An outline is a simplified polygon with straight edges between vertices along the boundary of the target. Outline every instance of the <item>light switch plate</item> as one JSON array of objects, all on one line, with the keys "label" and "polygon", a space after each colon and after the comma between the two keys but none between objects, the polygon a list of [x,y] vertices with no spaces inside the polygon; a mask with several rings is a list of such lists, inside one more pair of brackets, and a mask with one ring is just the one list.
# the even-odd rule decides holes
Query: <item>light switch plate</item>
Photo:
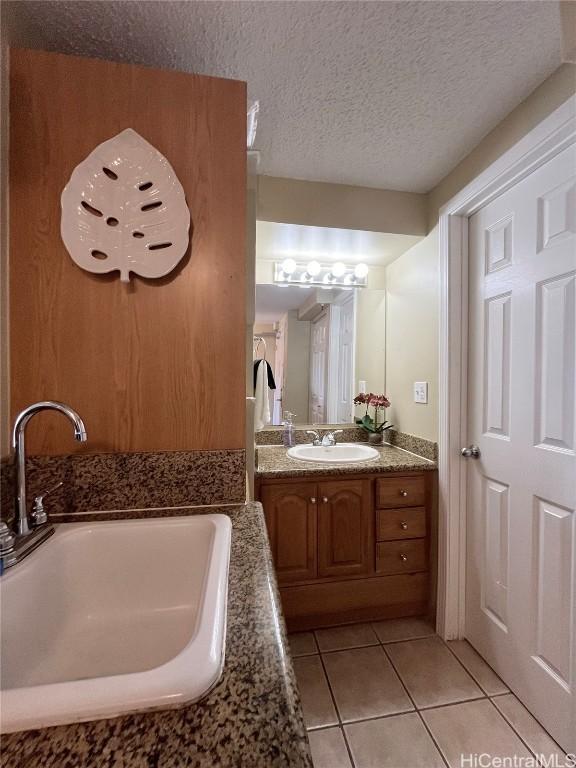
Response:
[{"label": "light switch plate", "polygon": [[428,382],[414,382],[414,388],[413,386],[414,396],[414,403],[424,404],[428,404]]},{"label": "light switch plate", "polygon": [[366,381],[364,380],[360,380],[359,383],[359,392],[365,394],[367,391]]}]

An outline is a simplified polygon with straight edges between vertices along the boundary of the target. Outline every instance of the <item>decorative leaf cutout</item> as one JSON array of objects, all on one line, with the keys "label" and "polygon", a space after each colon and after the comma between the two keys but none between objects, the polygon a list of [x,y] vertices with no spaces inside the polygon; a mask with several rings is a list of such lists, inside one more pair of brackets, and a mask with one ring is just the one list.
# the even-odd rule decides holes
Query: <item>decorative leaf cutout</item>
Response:
[{"label": "decorative leaf cutout", "polygon": [[186,203],[184,191],[172,167],[163,155],[131,128],[97,146],[75,169],[61,196],[61,237],[70,255],[77,265],[91,272],[102,273],[118,270],[122,281],[129,282],[131,272],[149,278],[161,277],[172,271],[185,254],[189,243],[190,213]]}]

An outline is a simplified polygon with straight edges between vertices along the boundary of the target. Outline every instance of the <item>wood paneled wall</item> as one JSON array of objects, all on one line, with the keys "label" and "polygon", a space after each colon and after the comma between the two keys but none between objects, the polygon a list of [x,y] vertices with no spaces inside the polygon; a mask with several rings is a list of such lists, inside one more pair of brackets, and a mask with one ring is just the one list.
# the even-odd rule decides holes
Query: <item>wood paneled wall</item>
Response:
[{"label": "wood paneled wall", "polygon": [[[89,442],[83,446],[73,441],[71,426],[59,415],[41,414],[29,428],[28,451],[37,454],[58,454],[74,452],[230,449],[245,447],[245,391],[245,284],[246,90],[240,82],[35,51],[11,51],[10,152],[10,332],[12,417],[27,404],[44,399],[60,399],[78,410],[87,425]],[[71,260],[60,238],[60,195],[75,166],[98,144],[130,126],[166,156],[183,184],[192,219],[191,249],[175,273],[156,281],[132,277],[129,285],[120,283],[117,273],[101,277],[81,270]]]}]

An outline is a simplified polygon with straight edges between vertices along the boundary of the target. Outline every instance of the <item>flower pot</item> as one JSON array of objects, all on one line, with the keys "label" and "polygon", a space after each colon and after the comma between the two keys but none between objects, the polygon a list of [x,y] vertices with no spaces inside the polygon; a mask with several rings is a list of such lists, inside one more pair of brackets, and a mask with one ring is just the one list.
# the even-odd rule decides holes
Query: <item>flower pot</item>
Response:
[{"label": "flower pot", "polygon": [[378,432],[378,433],[369,432],[371,433],[368,433],[368,442],[373,445],[382,445],[383,439],[382,433]]}]

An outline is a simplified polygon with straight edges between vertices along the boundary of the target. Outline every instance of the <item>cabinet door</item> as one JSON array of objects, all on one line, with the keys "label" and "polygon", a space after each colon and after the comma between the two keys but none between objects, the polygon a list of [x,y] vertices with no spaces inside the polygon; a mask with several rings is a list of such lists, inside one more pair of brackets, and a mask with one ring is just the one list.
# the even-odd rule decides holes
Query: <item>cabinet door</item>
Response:
[{"label": "cabinet door", "polygon": [[374,572],[374,514],[371,501],[370,480],[343,480],[321,483],[318,488],[318,573],[323,577],[369,574]]},{"label": "cabinet door", "polygon": [[284,584],[313,579],[317,577],[317,524],[316,483],[291,483],[289,484],[262,486],[261,494],[278,581]]}]

